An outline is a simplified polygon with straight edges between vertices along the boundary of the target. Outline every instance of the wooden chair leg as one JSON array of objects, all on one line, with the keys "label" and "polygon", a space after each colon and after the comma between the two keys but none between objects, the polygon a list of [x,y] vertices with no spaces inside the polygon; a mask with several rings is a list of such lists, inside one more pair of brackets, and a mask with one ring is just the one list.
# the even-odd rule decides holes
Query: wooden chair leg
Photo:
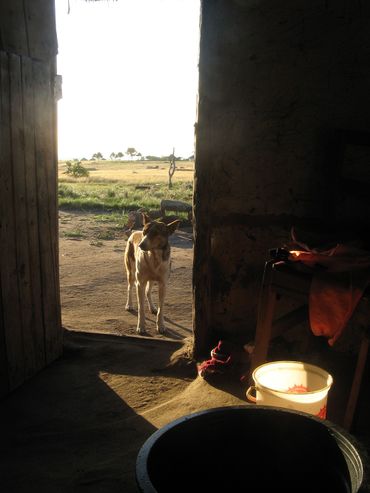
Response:
[{"label": "wooden chair leg", "polygon": [[276,292],[271,288],[272,271],[273,261],[268,261],[265,265],[258,311],[254,350],[251,357],[251,373],[258,366],[266,361],[270,341],[272,332],[272,325],[276,299]]},{"label": "wooden chair leg", "polygon": [[355,371],[351,389],[348,400],[343,422],[343,426],[347,431],[351,430],[354,414],[356,410],[363,374],[365,367],[368,353],[369,345],[369,338],[366,334],[362,340],[360,347]]}]

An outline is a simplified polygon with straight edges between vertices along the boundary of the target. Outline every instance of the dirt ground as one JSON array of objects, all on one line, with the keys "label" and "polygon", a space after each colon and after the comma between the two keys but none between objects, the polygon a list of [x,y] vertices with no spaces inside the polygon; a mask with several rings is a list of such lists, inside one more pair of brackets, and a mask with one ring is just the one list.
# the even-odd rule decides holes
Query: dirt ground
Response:
[{"label": "dirt ground", "polygon": [[[98,332],[104,332],[117,335],[135,335],[137,312],[131,313],[125,310],[127,284],[123,261],[127,235],[121,228],[117,229],[113,223],[97,222],[92,213],[60,212],[59,221],[59,235],[60,279],[62,310],[62,322],[65,327],[71,330]],[[192,329],[191,279],[192,275],[193,245],[191,228],[181,228],[170,237],[172,264],[171,274],[165,304],[166,333],[162,336],[157,334],[155,328],[155,317],[147,311],[147,336],[163,338],[183,339],[191,335]],[[158,293],[154,288],[154,301]]]}]

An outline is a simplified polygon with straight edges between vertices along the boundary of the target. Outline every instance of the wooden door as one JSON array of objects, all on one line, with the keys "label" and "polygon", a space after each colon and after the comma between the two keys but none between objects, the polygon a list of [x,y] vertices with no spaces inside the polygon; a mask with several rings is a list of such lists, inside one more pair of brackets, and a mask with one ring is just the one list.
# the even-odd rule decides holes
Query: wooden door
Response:
[{"label": "wooden door", "polygon": [[[53,2],[44,0],[33,2],[2,2],[0,30],[4,49],[0,50],[0,277],[0,396],[5,395],[60,355],[62,351],[62,334],[60,310],[58,247],[57,195],[56,103],[54,99],[55,54],[43,51],[43,33],[53,29]],[[48,29],[44,16],[39,20],[40,15],[49,16],[51,23]],[[22,25],[27,35],[24,45],[22,36]],[[34,7],[40,14],[31,16]],[[21,20],[19,24],[13,21],[18,16]],[[13,31],[17,28],[19,35]],[[13,20],[7,23],[6,18]]]}]

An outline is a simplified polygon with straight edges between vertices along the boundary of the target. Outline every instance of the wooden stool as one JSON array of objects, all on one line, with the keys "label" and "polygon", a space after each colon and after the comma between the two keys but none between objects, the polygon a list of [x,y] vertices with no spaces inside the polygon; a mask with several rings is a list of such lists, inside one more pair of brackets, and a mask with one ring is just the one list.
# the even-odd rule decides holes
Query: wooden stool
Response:
[{"label": "wooden stool", "polygon": [[[264,270],[262,285],[259,303],[255,339],[255,347],[251,357],[251,374],[257,366],[264,363],[267,359],[270,341],[284,331],[307,319],[308,313],[308,298],[312,276],[308,273],[299,271],[288,261],[278,261],[273,259],[266,262]],[[350,430],[356,408],[367,358],[369,346],[369,330],[363,336],[358,355],[356,367],[342,425],[345,429]],[[302,305],[277,320],[275,315],[276,301],[279,296],[285,296],[303,301]]]}]

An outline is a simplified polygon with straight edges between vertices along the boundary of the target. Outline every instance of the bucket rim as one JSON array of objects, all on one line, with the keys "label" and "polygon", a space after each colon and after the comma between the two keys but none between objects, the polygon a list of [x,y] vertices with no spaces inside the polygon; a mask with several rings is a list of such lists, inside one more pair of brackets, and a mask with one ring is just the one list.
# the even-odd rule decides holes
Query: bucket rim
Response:
[{"label": "bucket rim", "polygon": [[158,493],[151,480],[148,470],[148,465],[150,453],[152,448],[156,442],[169,431],[186,422],[194,419],[196,420],[207,415],[216,415],[230,412],[241,413],[264,414],[280,416],[287,415],[297,416],[300,419],[315,422],[317,426],[326,429],[337,443],[346,461],[351,481],[351,492],[357,493],[363,483],[364,477],[364,462],[367,456],[366,450],[361,443],[351,434],[339,425],[335,424],[327,419],[323,420],[315,416],[296,410],[264,405],[257,406],[253,406],[246,404],[223,406],[199,410],[189,414],[181,416],[173,420],[159,428],[150,435],[141,446],[136,457],[135,472],[136,481],[140,491],[148,493]]},{"label": "bucket rim", "polygon": [[[276,360],[278,361],[267,362],[263,364],[256,367],[252,374],[252,377],[255,383],[256,388],[265,390],[276,393],[286,393],[286,392],[269,387],[258,382],[256,377],[256,373],[260,370],[265,367],[283,363],[289,365],[298,364],[302,365],[309,370],[313,370],[315,373],[319,373],[321,375],[325,374],[330,382],[326,386],[316,390],[304,392],[304,395],[311,395],[323,392],[330,389],[333,383],[333,379],[332,375],[325,370],[315,365],[301,361],[285,360]],[[302,395],[302,392],[289,392],[289,395]]]}]

